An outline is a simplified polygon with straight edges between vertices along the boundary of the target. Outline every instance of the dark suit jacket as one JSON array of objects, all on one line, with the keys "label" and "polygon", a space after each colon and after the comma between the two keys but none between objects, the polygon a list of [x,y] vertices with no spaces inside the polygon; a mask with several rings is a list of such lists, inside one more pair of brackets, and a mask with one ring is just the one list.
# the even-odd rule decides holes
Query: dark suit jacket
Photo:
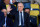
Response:
[{"label": "dark suit jacket", "polygon": [[[29,17],[28,19],[29,15],[29,14],[24,12],[24,27],[30,27],[29,24],[30,26],[29,21]],[[18,27],[19,23],[19,13],[18,11],[15,15],[14,27]]]},{"label": "dark suit jacket", "polygon": [[5,21],[4,13],[0,11],[0,27],[2,27],[4,25]]},{"label": "dark suit jacket", "polygon": [[12,19],[8,18],[7,17],[6,24],[7,24],[6,27],[13,27],[13,23]]},{"label": "dark suit jacket", "polygon": [[29,19],[31,20],[30,25],[32,27],[37,27],[37,18],[34,18],[30,16]]},{"label": "dark suit jacket", "polygon": [[[11,5],[12,10],[11,10],[9,14],[7,14],[7,18],[10,18],[8,22],[9,22],[9,24],[7,22],[7,26],[8,24],[10,27],[13,27],[9,25],[14,25],[12,24],[13,22],[12,21],[14,18],[14,16],[16,12],[16,7],[13,5]],[[11,21],[10,20],[11,18]],[[10,23],[11,22],[11,24]]]}]

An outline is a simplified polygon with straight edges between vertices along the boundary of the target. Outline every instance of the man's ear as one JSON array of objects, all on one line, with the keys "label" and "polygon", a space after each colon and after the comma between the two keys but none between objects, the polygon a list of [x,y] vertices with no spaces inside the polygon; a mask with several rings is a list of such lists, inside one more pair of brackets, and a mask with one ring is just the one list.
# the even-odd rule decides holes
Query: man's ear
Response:
[{"label": "man's ear", "polygon": [[24,9],[24,6],[23,7]]}]

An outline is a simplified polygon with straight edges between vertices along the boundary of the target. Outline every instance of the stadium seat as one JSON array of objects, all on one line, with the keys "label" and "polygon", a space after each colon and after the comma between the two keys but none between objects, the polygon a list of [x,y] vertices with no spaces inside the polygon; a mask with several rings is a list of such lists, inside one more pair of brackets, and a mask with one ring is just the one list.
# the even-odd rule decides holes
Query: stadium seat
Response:
[{"label": "stadium seat", "polygon": [[31,8],[35,9],[39,9],[39,5],[37,4],[31,4]]},{"label": "stadium seat", "polygon": [[30,8],[30,4],[32,3],[27,2],[29,3],[22,3],[24,4],[24,8]]},{"label": "stadium seat", "polygon": [[37,10],[31,10],[30,13],[31,16],[38,16],[39,15],[39,11]]}]

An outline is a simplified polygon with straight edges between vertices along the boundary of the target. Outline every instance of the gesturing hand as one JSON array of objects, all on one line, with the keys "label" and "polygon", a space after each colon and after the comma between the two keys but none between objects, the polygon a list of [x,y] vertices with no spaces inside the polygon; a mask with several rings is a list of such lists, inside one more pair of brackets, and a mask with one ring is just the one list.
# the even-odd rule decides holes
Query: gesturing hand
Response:
[{"label": "gesturing hand", "polygon": [[7,12],[10,12],[12,10],[10,4],[7,8]]}]

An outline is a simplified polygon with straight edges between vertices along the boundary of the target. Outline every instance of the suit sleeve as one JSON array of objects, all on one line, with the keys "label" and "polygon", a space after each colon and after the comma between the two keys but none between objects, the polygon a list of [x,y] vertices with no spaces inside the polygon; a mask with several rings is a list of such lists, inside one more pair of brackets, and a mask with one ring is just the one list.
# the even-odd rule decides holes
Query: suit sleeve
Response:
[{"label": "suit sleeve", "polygon": [[12,5],[11,6],[12,9],[9,14],[6,15],[11,18],[11,17],[15,15],[16,11],[16,7]]}]

